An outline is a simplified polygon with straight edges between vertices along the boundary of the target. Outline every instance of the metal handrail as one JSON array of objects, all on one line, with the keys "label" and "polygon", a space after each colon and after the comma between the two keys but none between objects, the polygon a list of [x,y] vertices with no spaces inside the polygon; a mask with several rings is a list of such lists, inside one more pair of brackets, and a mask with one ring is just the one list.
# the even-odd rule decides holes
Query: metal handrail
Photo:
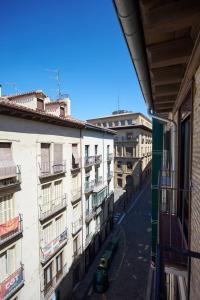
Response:
[{"label": "metal handrail", "polygon": [[48,203],[44,203],[39,205],[40,209],[40,219],[44,219],[48,217],[58,211],[67,206],[67,195],[66,193],[61,196],[57,198],[54,199]]},{"label": "metal handrail", "polygon": [[58,174],[65,173],[66,171],[66,161],[64,160],[60,160],[62,161],[51,161],[43,162],[39,163],[39,168],[40,172],[39,176],[42,177],[46,177]]}]

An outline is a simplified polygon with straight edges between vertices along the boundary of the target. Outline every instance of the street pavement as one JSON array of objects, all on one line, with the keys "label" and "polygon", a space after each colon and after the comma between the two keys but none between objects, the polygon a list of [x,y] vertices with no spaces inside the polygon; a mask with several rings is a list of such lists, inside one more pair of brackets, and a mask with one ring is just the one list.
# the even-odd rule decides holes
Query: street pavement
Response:
[{"label": "street pavement", "polygon": [[150,183],[146,183],[143,187],[138,196],[132,200],[124,218],[122,221],[123,212],[118,222],[119,222],[121,218],[122,222],[118,225],[120,238],[119,246],[111,264],[109,271],[109,276],[110,284],[108,290],[103,294],[97,294],[91,289],[86,299],[89,300],[140,300],[145,299],[147,287],[150,264],[151,238],[151,200]]}]

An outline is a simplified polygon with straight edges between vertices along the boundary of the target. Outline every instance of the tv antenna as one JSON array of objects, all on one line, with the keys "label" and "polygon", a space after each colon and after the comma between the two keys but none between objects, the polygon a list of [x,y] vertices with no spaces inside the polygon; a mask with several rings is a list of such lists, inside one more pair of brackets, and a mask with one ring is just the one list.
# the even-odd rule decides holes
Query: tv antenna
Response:
[{"label": "tv antenna", "polygon": [[118,112],[120,109],[120,104],[119,95],[118,97],[117,104],[118,108]]},{"label": "tv antenna", "polygon": [[55,74],[53,78],[55,81],[56,79],[57,85],[57,95],[58,99],[61,99],[61,91],[60,76],[60,70],[58,69],[46,69],[46,71],[51,72]]}]

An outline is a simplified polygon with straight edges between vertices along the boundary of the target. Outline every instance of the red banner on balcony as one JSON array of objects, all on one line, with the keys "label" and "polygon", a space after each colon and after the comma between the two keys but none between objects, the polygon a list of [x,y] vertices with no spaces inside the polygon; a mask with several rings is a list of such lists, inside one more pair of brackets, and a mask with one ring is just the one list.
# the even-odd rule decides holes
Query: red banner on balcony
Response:
[{"label": "red banner on balcony", "polygon": [[19,217],[20,216],[16,217],[3,224],[0,224],[0,236],[8,234],[9,232],[17,230],[19,226]]},{"label": "red banner on balcony", "polygon": [[23,283],[23,270],[24,269],[20,268],[18,270],[9,276],[6,280],[1,283],[0,284],[0,299],[4,299],[8,297],[13,291],[14,290],[18,287]]}]

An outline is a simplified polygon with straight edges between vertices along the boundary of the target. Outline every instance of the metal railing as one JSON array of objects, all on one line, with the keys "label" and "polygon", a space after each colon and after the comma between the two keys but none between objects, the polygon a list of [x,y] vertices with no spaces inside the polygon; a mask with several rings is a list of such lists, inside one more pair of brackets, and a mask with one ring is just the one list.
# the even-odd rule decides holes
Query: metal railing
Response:
[{"label": "metal railing", "polygon": [[100,164],[102,161],[102,155],[95,155],[95,164]]},{"label": "metal railing", "polygon": [[45,285],[45,283],[42,284],[44,284],[42,289],[43,295],[44,293],[44,298],[45,300],[49,299],[52,294],[63,278],[67,273],[67,264],[65,264],[59,272],[55,275],[54,275],[49,283]]},{"label": "metal railing", "polygon": [[40,170],[39,176],[42,178],[52,176],[59,174],[65,173],[66,171],[66,162],[64,159],[63,161],[55,162],[56,161],[50,162],[41,162],[39,165],[39,172]]},{"label": "metal railing", "polygon": [[22,263],[21,265],[17,270],[7,277],[4,281],[0,282],[0,294],[1,300],[7,300],[14,295],[14,293],[20,289],[23,286],[24,282],[24,268]]},{"label": "metal railing", "polygon": [[12,166],[0,166],[0,189],[14,186],[14,185],[22,183],[21,182],[21,169],[19,165],[14,165]]},{"label": "metal railing", "polygon": [[100,176],[96,179],[95,178],[94,191],[95,192],[96,192],[102,187],[103,183],[103,178],[104,177]]},{"label": "metal railing", "polygon": [[79,218],[79,219],[73,222],[72,223],[72,234],[75,235],[82,227],[82,217]]},{"label": "metal railing", "polygon": [[73,189],[71,192],[71,196],[72,196],[71,200],[72,204],[78,200],[81,199],[81,188],[76,188],[78,189]]},{"label": "metal railing", "polygon": [[62,247],[67,243],[68,239],[68,231],[66,228],[62,233],[50,242],[44,245],[42,245],[43,243],[43,241],[41,241],[41,262],[44,263],[48,260]]},{"label": "metal railing", "polygon": [[5,223],[1,224],[0,225],[0,245],[1,245],[6,242],[19,235],[23,232],[23,221],[21,213],[20,215],[16,217],[11,219]]},{"label": "metal railing", "polygon": [[81,158],[78,158],[76,161],[76,163],[74,159],[71,160],[71,171],[75,171],[80,169],[81,165]]},{"label": "metal railing", "polygon": [[95,183],[93,179],[92,181],[87,181],[86,180],[84,189],[85,193],[87,193],[92,192],[94,188]]},{"label": "metal railing", "polygon": [[87,167],[92,166],[95,162],[95,157],[93,156],[89,156],[85,157],[85,159],[84,166]]},{"label": "metal railing", "polygon": [[66,207],[67,205],[67,196],[68,195],[64,194],[60,197],[56,198],[51,201],[47,203],[40,204],[39,207],[40,208],[39,212],[39,216],[40,220],[43,220],[47,218]]}]

